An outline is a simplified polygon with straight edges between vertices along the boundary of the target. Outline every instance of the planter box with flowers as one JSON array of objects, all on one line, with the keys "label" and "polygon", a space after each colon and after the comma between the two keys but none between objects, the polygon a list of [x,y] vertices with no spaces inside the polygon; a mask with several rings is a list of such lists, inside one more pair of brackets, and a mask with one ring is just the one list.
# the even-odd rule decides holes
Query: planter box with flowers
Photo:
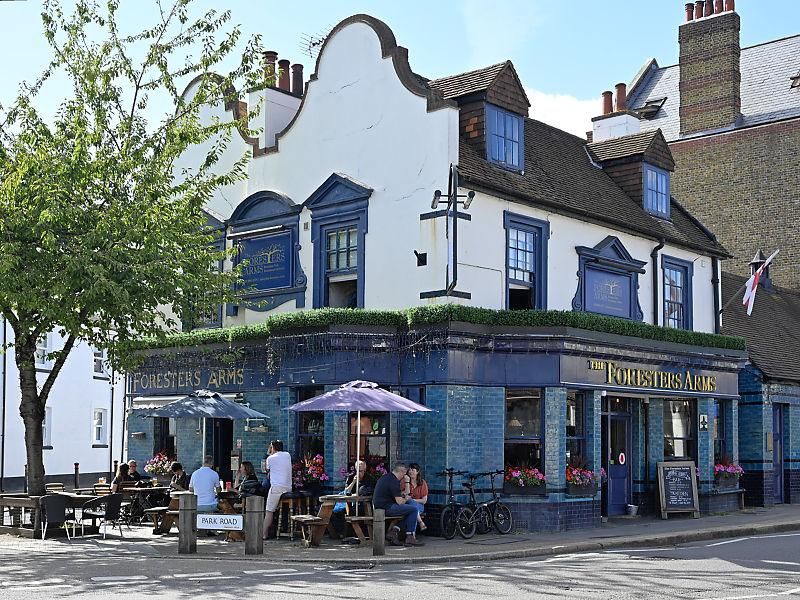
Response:
[{"label": "planter box with flowers", "polygon": [[567,495],[574,496],[585,496],[583,497],[594,496],[597,492],[598,484],[605,476],[605,470],[602,468],[596,473],[588,469],[575,466],[567,466],[566,471],[566,479]]},{"label": "planter box with flowers", "polygon": [[715,487],[720,490],[732,490],[738,488],[739,478],[745,471],[738,465],[730,463],[725,464],[715,464],[714,469],[715,483]]},{"label": "planter box with flowers", "polygon": [[508,466],[505,470],[503,489],[503,493],[515,495],[542,495],[546,494],[545,475],[540,472],[537,468],[529,467]]},{"label": "planter box with flowers", "polygon": [[318,454],[312,457],[308,456],[294,463],[293,468],[293,483],[295,490],[301,490],[309,492],[315,495],[319,495],[323,484],[329,480],[328,476],[325,472],[324,463],[324,459],[322,455]]},{"label": "planter box with flowers", "polygon": [[158,453],[149,460],[144,467],[145,472],[153,476],[161,475],[170,476],[172,475],[171,466],[173,461],[167,456],[166,452],[163,451]]}]

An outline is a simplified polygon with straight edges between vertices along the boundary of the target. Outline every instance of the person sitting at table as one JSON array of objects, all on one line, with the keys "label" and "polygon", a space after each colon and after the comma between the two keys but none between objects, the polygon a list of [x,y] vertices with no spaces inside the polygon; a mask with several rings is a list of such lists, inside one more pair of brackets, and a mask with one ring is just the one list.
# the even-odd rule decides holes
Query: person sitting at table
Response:
[{"label": "person sitting at table", "polygon": [[133,481],[129,474],[129,465],[124,462],[118,465],[117,473],[111,483],[111,493],[116,493],[120,490],[122,482],[129,481]]},{"label": "person sitting at table", "polygon": [[148,480],[152,478],[148,475],[141,474],[137,470],[137,464],[135,460],[129,460],[128,463],[129,471],[129,475],[130,479],[136,481],[137,483],[143,480]]},{"label": "person sitting at table", "polygon": [[238,485],[236,488],[240,496],[247,497],[245,496],[263,495],[263,490],[260,482],[255,472],[253,464],[249,461],[243,461],[240,465],[237,474]]},{"label": "person sitting at table", "polygon": [[217,507],[217,500],[216,496],[220,489],[220,481],[218,473],[212,469],[213,463],[213,456],[205,456],[202,467],[192,473],[189,484],[189,490],[197,495],[197,509],[198,513],[208,513],[216,511]]},{"label": "person sitting at table", "polygon": [[180,491],[187,491],[190,485],[189,478],[183,468],[182,464],[176,461],[171,464],[171,471],[173,474],[169,486],[171,490]]},{"label": "person sitting at table", "polygon": [[[392,472],[384,475],[377,481],[373,495],[373,508],[378,509],[383,509],[386,516],[404,516],[402,523],[405,529],[406,535],[405,546],[420,546],[425,544],[416,539],[416,533],[419,511],[418,504],[408,503],[409,495],[401,490],[401,482],[406,476],[408,469],[405,463],[398,462],[392,467]],[[399,539],[400,528],[395,524],[388,533],[390,544],[396,546],[404,545]]]},{"label": "person sitting at table", "polygon": [[290,453],[283,451],[283,441],[275,440],[270,445],[268,451],[269,455],[266,461],[266,465],[270,479],[270,487],[267,495],[263,534],[264,539],[267,539],[272,525],[274,513],[277,509],[282,495],[292,491],[292,463]]},{"label": "person sitting at table", "polygon": [[410,463],[406,477],[407,481],[407,486],[406,490],[410,497],[409,504],[414,504],[418,506],[418,514],[417,519],[419,531],[425,531],[427,528],[421,516],[424,512],[428,497],[429,492],[427,483],[423,477],[420,465],[417,463]]},{"label": "person sitting at table", "polygon": [[[355,462],[355,465],[358,471],[358,486],[357,495],[371,495],[374,491],[376,480],[373,474],[367,473],[365,461],[360,460]],[[355,471],[349,475],[346,481],[346,486],[344,492],[348,494],[354,493],[354,488],[356,484],[356,476]]]}]

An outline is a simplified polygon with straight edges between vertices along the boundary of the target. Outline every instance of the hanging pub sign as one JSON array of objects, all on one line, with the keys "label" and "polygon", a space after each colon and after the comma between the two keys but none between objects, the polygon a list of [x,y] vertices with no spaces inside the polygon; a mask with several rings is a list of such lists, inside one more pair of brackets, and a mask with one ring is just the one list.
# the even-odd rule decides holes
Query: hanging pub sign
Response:
[{"label": "hanging pub sign", "polygon": [[625,318],[629,318],[631,314],[631,280],[629,275],[612,273],[608,271],[587,266],[585,271],[586,299],[586,310],[598,313]]},{"label": "hanging pub sign", "polygon": [[242,269],[243,286],[247,292],[263,291],[289,287],[293,286],[292,273],[292,235],[290,231],[285,231],[262,236],[242,239],[238,242],[239,252],[238,259],[240,263],[246,260],[247,264]]},{"label": "hanging pub sign", "polygon": [[669,512],[692,512],[692,516],[696,518],[700,517],[697,484],[696,469],[694,461],[657,462],[661,518],[666,520]]}]

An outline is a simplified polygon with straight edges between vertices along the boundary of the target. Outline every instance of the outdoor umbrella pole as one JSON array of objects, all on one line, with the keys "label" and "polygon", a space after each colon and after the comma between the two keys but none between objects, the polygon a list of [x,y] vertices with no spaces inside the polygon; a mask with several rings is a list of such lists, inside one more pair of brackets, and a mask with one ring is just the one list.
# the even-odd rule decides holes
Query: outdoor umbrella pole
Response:
[{"label": "outdoor umbrella pole", "polygon": [[[359,471],[358,466],[360,459],[360,448],[361,426],[361,411],[358,409],[357,416],[357,459],[355,465],[355,495],[358,496],[359,482]],[[359,504],[357,501],[355,504],[355,516],[358,517]]]}]

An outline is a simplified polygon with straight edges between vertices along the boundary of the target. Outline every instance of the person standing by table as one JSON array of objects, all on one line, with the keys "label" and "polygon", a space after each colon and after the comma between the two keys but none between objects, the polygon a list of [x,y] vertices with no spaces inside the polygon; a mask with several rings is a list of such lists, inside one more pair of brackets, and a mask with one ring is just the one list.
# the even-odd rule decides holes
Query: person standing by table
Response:
[{"label": "person standing by table", "polygon": [[198,499],[197,513],[208,513],[216,511],[217,507],[217,494],[220,489],[220,481],[218,473],[212,469],[213,463],[213,456],[205,456],[202,467],[192,473],[189,484],[189,490],[197,495]]},{"label": "person standing by table", "polygon": [[[398,462],[393,465],[392,472],[382,476],[376,484],[373,496],[373,508],[378,509],[383,509],[386,516],[400,516],[404,517],[402,522],[406,533],[405,546],[421,546],[425,544],[416,539],[416,533],[419,510],[418,505],[408,502],[409,494],[401,490],[401,482],[406,476],[408,469],[405,463]],[[402,547],[403,543],[399,540],[400,527],[394,525],[388,533],[391,545]]]},{"label": "person standing by table", "polygon": [[269,455],[266,461],[271,485],[267,496],[263,536],[266,540],[273,523],[274,513],[277,509],[282,495],[292,491],[292,462],[290,454],[283,450],[283,441],[275,440],[270,445],[268,451]]}]

